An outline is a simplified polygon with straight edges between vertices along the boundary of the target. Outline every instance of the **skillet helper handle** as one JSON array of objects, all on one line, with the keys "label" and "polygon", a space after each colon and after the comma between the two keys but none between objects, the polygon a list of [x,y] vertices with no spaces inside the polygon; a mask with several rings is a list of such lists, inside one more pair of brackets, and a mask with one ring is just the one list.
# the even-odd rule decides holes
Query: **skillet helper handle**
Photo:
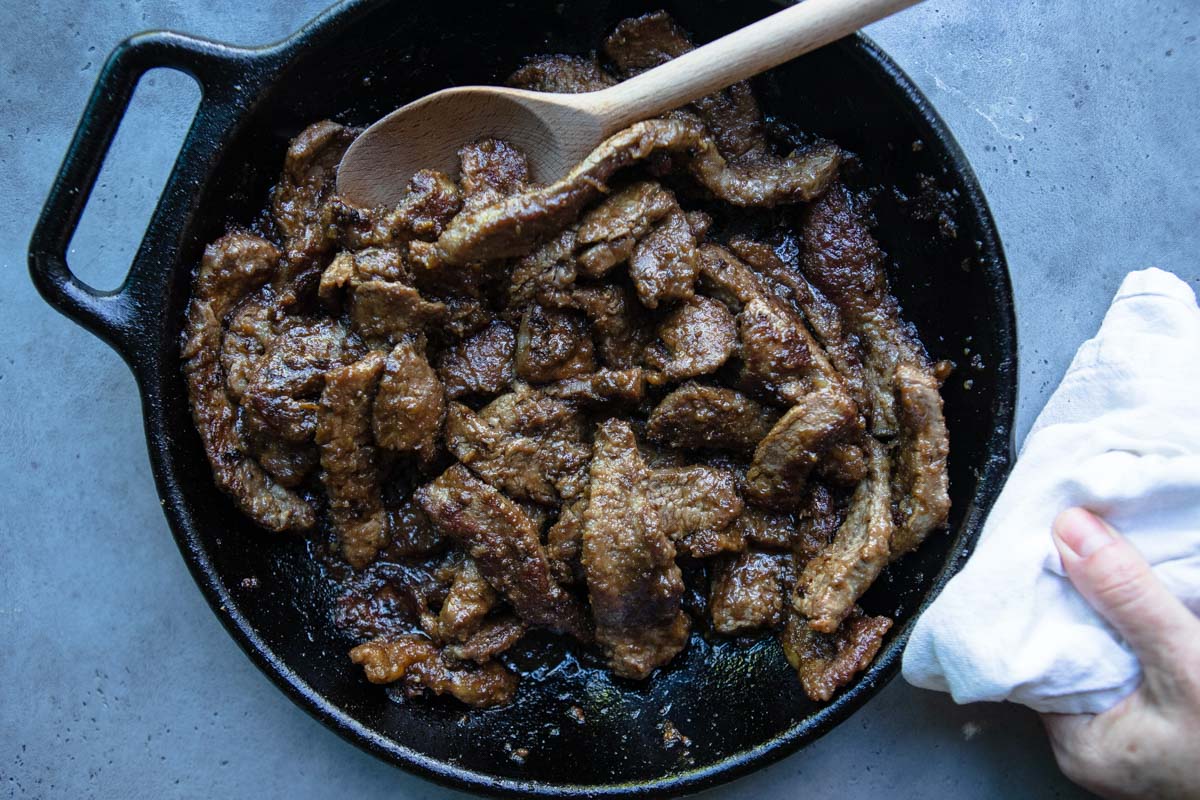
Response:
[{"label": "skillet helper handle", "polygon": [[149,70],[162,67],[179,70],[195,78],[202,88],[202,106],[214,89],[221,90],[230,84],[238,64],[234,49],[215,43],[170,32],[149,32],[130,37],[117,46],[105,62],[32,235],[29,251],[29,271],[38,291],[48,303],[114,347],[128,359],[130,336],[138,317],[139,303],[128,276],[116,291],[99,291],[73,275],[66,259],[68,246],[89,198],[99,172],[140,78]]}]

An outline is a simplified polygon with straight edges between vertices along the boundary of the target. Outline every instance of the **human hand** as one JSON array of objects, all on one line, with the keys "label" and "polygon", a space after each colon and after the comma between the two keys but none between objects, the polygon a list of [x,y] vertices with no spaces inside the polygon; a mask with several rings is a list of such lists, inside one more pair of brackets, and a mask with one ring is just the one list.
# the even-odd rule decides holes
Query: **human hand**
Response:
[{"label": "human hand", "polygon": [[1068,778],[1106,798],[1200,798],[1200,632],[1200,620],[1160,583],[1137,550],[1098,517],[1075,507],[1060,514],[1053,524],[1053,536],[1067,575],[1084,598],[1116,629],[1138,657],[1144,674],[1139,688],[1115,707],[1099,715],[1042,715],[1058,764]]}]

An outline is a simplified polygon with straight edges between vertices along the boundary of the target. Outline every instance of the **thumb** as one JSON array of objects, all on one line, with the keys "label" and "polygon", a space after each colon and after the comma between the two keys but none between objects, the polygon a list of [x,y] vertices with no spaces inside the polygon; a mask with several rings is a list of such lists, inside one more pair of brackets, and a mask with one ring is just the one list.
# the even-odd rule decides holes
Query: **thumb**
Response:
[{"label": "thumb", "polygon": [[1200,622],[1158,579],[1135,547],[1097,516],[1081,508],[1072,508],[1060,513],[1053,523],[1053,536],[1068,576],[1075,587],[1098,613],[1110,623],[1135,652],[1144,668],[1158,668],[1172,674],[1182,655],[1179,651],[1200,637]]}]

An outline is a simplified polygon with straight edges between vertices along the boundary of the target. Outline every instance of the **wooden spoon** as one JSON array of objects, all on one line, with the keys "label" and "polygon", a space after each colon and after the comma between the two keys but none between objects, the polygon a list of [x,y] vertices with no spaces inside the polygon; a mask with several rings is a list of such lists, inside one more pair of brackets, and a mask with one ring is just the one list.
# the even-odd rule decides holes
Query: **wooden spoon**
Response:
[{"label": "wooden spoon", "polygon": [[581,94],[546,93],[487,86],[466,86],[439,91],[411,103],[375,122],[352,143],[338,168],[337,191],[349,201],[363,207],[394,206],[402,199],[409,178],[423,167],[457,175],[459,147],[485,137],[502,139],[526,153],[534,179],[547,184],[561,177],[610,135],[636,122],[650,118],[736,83],[840,38],[872,22],[915,4],[918,0],[805,0],[610,88]]}]

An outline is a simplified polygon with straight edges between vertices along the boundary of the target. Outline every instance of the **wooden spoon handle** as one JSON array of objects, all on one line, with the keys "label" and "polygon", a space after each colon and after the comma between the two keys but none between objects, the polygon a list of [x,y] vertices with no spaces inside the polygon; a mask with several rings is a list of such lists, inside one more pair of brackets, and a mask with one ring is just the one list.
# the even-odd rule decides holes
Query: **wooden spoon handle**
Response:
[{"label": "wooden spoon handle", "polygon": [[806,0],[723,37],[619,84],[586,97],[589,110],[601,119],[606,136],[635,122],[660,114],[755,75],[838,39],[868,24],[913,5],[921,0]]}]

